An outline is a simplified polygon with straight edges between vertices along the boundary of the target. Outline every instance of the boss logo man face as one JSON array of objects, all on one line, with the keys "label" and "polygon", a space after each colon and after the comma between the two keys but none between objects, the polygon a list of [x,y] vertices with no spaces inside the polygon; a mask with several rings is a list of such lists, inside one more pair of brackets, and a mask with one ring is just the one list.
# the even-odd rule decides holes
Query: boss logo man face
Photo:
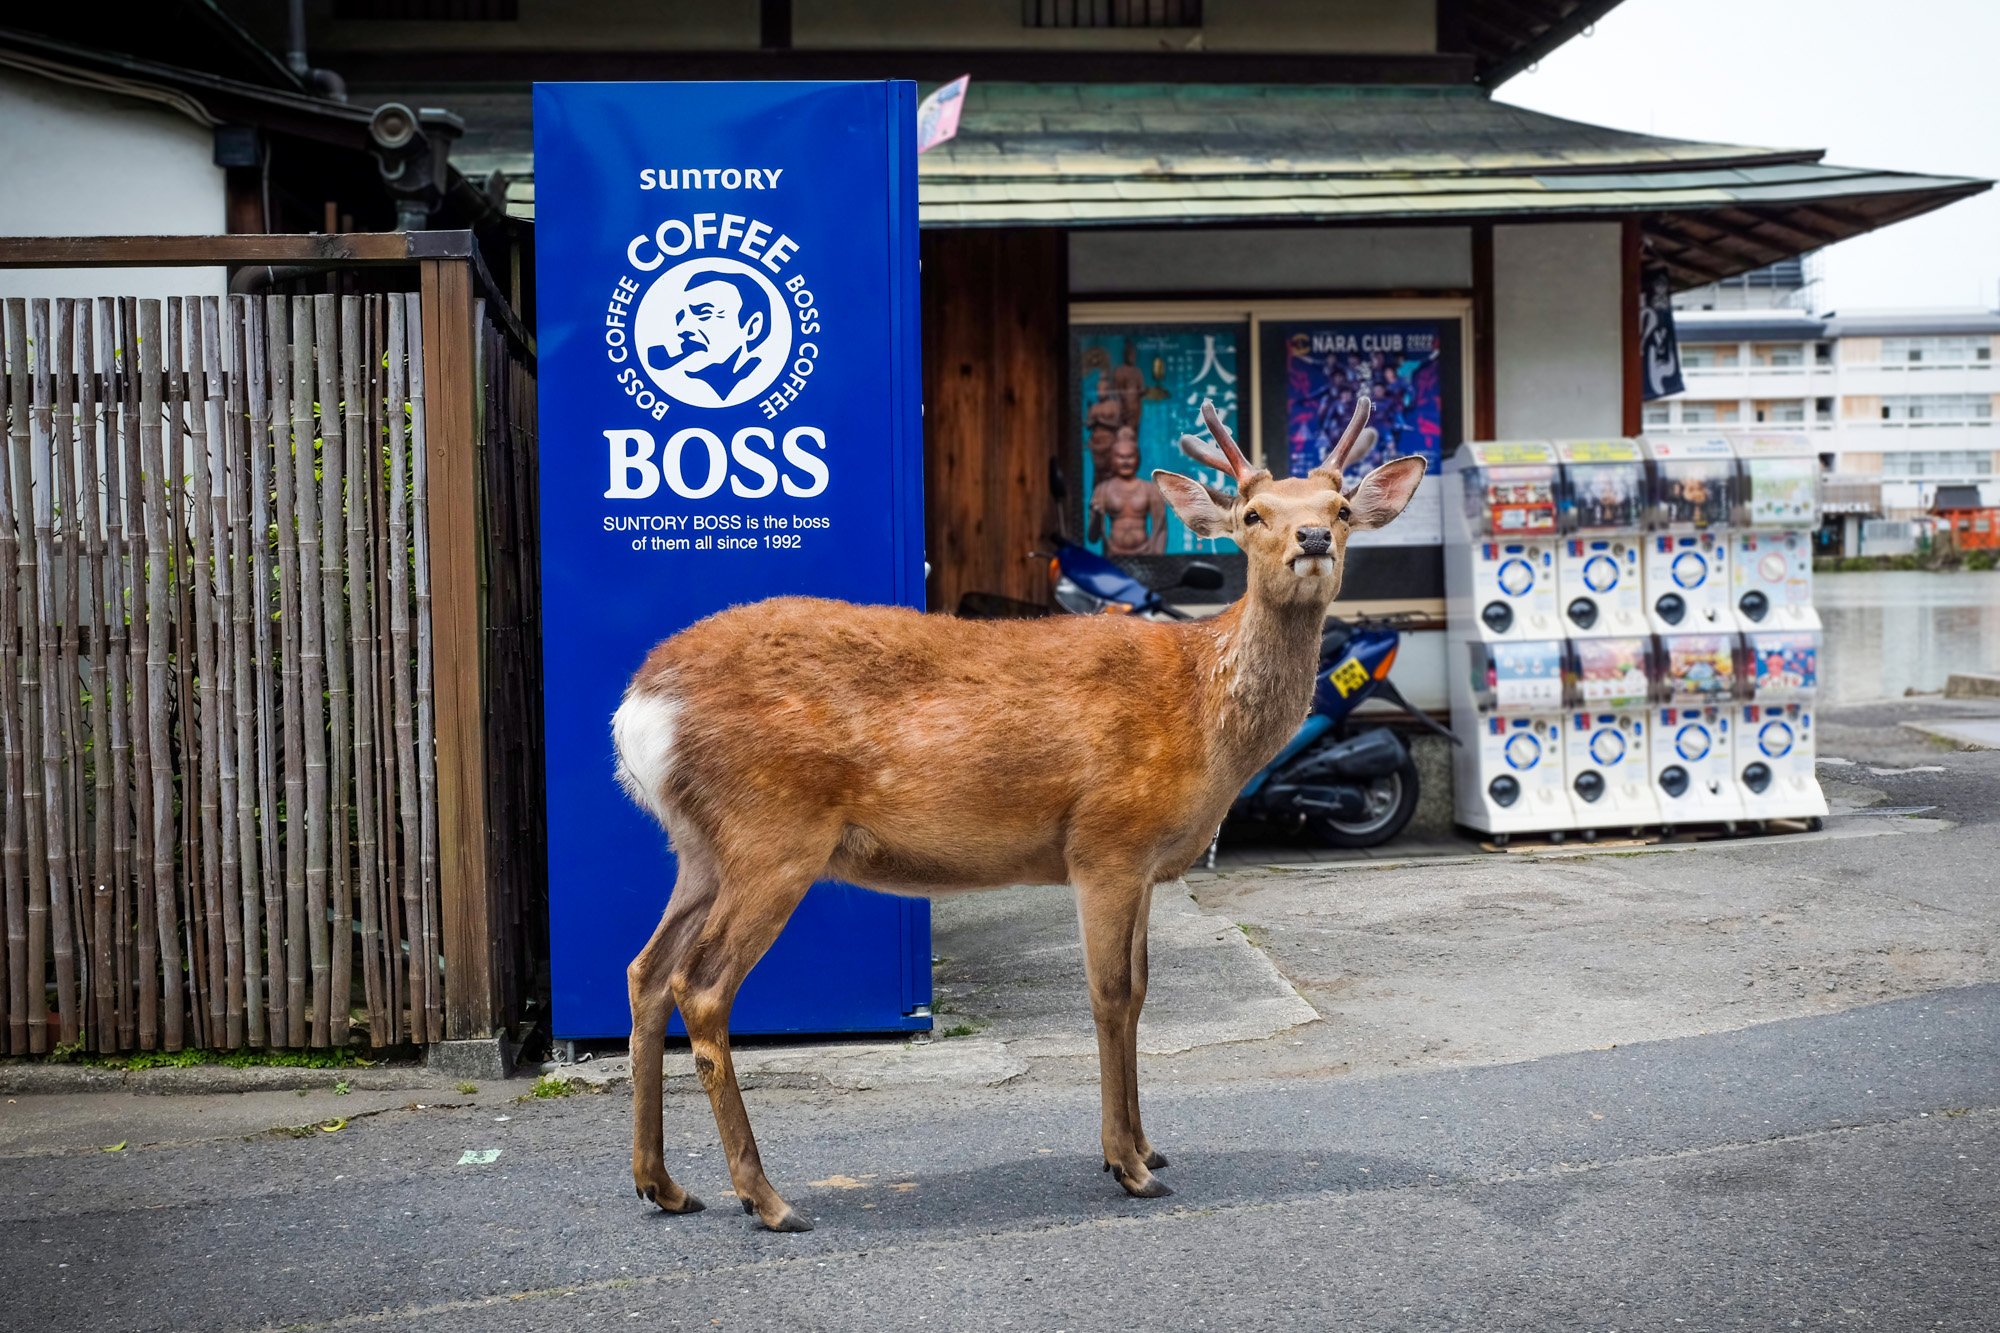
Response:
[{"label": "boss logo man face", "polygon": [[771,332],[770,299],[757,281],[748,275],[718,269],[691,274],[671,317],[671,327],[665,340],[652,342],[643,348],[647,368],[662,375],[671,373],[706,384],[720,405],[738,401],[737,388],[763,368],[764,358],[759,355]]}]

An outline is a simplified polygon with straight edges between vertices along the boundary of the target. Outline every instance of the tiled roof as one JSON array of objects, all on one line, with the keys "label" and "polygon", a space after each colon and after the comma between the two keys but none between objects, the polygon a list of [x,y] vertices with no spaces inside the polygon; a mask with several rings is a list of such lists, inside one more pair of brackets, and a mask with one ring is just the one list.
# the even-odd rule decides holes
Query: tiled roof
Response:
[{"label": "tiled roof", "polygon": [[[1988,181],[1831,166],[1813,149],[1774,149],[1674,140],[1578,123],[1494,101],[1477,88],[1320,85],[1044,84],[973,82],[958,136],[920,159],[920,210],[924,226],[1029,226],[1088,227],[1571,215],[1640,215],[1652,251],[1685,287],[1744,272],[1944,205],[1990,187]],[[532,165],[525,94],[453,95],[451,103],[468,121],[468,134],[453,159],[471,176],[498,168],[517,178],[509,201],[524,211],[532,207]]]}]

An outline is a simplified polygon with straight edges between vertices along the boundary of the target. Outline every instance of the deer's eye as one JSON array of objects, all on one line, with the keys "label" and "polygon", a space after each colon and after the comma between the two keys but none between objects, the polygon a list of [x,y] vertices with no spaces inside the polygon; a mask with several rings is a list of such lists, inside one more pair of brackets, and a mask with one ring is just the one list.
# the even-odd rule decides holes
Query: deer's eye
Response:
[{"label": "deer's eye", "polygon": [[1243,522],[1246,527],[1258,525],[1263,521],[1259,512],[1253,509],[1249,509],[1244,512]]},{"label": "deer's eye", "polygon": [[1337,516],[1339,521],[1343,522],[1347,522],[1351,521],[1351,511],[1350,507],[1346,505],[1342,505],[1339,510]]}]

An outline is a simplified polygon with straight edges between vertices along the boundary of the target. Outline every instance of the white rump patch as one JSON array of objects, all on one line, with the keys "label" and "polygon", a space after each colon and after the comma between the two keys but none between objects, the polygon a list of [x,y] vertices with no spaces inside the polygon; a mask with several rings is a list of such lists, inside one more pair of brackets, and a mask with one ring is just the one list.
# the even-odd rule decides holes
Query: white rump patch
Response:
[{"label": "white rump patch", "polygon": [[629,692],[612,718],[612,736],[617,759],[617,779],[633,800],[663,822],[666,816],[665,785],[675,763],[674,748],[682,702],[669,694],[634,689]]}]

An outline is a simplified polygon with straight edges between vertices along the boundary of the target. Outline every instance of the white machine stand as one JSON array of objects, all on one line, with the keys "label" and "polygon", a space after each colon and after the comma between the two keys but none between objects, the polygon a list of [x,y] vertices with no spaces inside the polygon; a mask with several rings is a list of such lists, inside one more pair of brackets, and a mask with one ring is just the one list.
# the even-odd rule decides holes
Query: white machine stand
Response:
[{"label": "white machine stand", "polygon": [[1728,525],[1734,505],[1736,475],[1735,454],[1728,441],[1719,437],[1644,436],[1639,442],[1649,461],[1649,520],[1643,558],[1645,598],[1652,631],[1658,634],[1711,633],[1736,629],[1737,622],[1730,598]]},{"label": "white machine stand", "polygon": [[1747,701],[1741,705],[1737,733],[1737,776],[1744,816],[1749,819],[1805,819],[1815,828],[1829,810],[1816,776],[1815,698],[1817,693],[1820,634],[1804,630],[1759,630],[1745,635]]},{"label": "white machine stand", "polygon": [[1557,639],[1563,634],[1557,611],[1555,557],[1559,469],[1555,451],[1548,442],[1464,443],[1446,463],[1444,478],[1446,605],[1454,639],[1474,636],[1485,642]]},{"label": "white machine stand", "polygon": [[1741,643],[1734,631],[1662,635],[1655,648],[1657,682],[1649,760],[1653,788],[1663,826],[1711,821],[1732,825],[1744,816],[1733,765],[1732,723],[1737,712]]},{"label": "white machine stand", "polygon": [[1641,554],[1644,544],[1646,465],[1637,441],[1628,439],[1554,442],[1564,468],[1558,506],[1560,539],[1557,544],[1557,598],[1565,633],[1572,638],[1596,636],[1629,637],[1649,633],[1642,583]]},{"label": "white machine stand", "polygon": [[1746,632],[1762,629],[1804,631],[1819,630],[1821,623],[1813,604],[1812,571],[1812,534],[1819,522],[1819,464],[1811,440],[1801,436],[1740,435],[1732,440],[1738,456],[1738,503],[1731,543],[1731,602],[1740,629]]},{"label": "white machine stand", "polygon": [[1462,744],[1454,748],[1455,815],[1458,823],[1493,835],[1502,842],[1516,832],[1558,832],[1574,826],[1565,778],[1562,727],[1564,641],[1553,639],[1523,642],[1470,640],[1454,645],[1451,721]]},{"label": "white machine stand", "polygon": [[1639,828],[1661,822],[1648,759],[1649,706],[1653,685],[1651,636],[1570,639],[1567,679],[1568,709],[1563,718],[1565,767],[1574,822],[1590,839],[1599,828]]}]

